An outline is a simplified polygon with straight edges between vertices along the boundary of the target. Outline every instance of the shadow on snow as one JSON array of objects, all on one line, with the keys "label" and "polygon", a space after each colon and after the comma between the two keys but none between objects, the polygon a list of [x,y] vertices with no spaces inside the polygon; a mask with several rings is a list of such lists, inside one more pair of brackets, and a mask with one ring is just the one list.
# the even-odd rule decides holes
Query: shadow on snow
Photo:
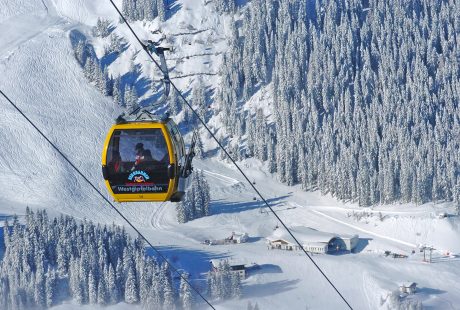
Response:
[{"label": "shadow on snow", "polygon": [[370,241],[374,239],[370,238],[359,238],[358,244],[357,245],[353,250],[352,252],[355,253],[359,253],[363,251],[369,244]]},{"label": "shadow on snow", "polygon": [[[158,251],[162,255],[179,271],[184,271],[190,274],[191,279],[205,278],[205,273],[210,270],[210,260],[215,259],[223,259],[227,257],[226,255],[215,254],[200,250],[193,250],[185,248],[173,246],[155,246]],[[146,251],[147,255],[155,257],[158,263],[164,263],[163,259],[151,248],[147,246]]]},{"label": "shadow on snow", "polygon": [[417,288],[417,293],[419,293],[429,295],[436,295],[448,293],[446,291],[437,289],[424,287],[419,287],[421,288]]},{"label": "shadow on snow", "polygon": [[[221,200],[214,200],[211,204],[211,210],[212,215],[224,214],[233,213],[238,213],[244,211],[263,208],[263,212],[270,212],[262,201],[254,200],[249,201],[245,202],[224,202]],[[279,196],[281,197],[270,198],[266,200],[271,207],[277,206],[279,204],[286,198],[290,196]]]},{"label": "shadow on snow", "polygon": [[175,0],[166,0],[165,3],[166,12],[165,16],[165,20],[167,20],[171,18],[175,14],[182,8],[182,5],[180,4]]},{"label": "shadow on snow", "polygon": [[245,286],[244,291],[245,289],[245,297],[252,297],[250,298],[259,297],[272,297],[278,294],[294,289],[301,280],[297,279],[295,280],[287,280],[275,281],[270,283],[258,284],[253,284],[249,286]]},{"label": "shadow on snow", "polygon": [[271,264],[264,264],[260,265],[256,265],[258,266],[255,268],[248,269],[248,273],[252,274],[250,275],[257,274],[267,274],[282,273],[282,269],[277,265]]}]

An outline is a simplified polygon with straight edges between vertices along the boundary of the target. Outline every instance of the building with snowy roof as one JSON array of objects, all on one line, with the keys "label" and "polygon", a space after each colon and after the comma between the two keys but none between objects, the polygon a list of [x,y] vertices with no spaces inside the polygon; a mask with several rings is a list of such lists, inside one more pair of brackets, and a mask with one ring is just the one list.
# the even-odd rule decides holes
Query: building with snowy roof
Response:
[{"label": "building with snowy roof", "polygon": [[247,233],[238,233],[232,232],[232,235],[226,239],[230,242],[237,243],[244,243],[248,241],[249,237]]},{"label": "building with snowy roof", "polygon": [[211,270],[214,272],[222,272],[224,267],[224,263],[228,263],[231,273],[235,273],[239,275],[240,279],[243,280],[246,278],[246,263],[241,261],[234,260],[218,259],[212,259],[211,261],[210,259],[211,266]]},{"label": "building with snowy roof", "polygon": [[[327,254],[342,251],[353,251],[357,245],[359,241],[358,235],[353,235],[337,234],[319,231],[309,227],[297,226],[290,229],[293,234],[305,250],[312,253]],[[279,228],[274,231],[272,235],[266,238],[270,249],[299,250],[300,248],[288,232],[284,228]]]},{"label": "building with snowy roof", "polygon": [[399,284],[399,288],[400,292],[408,294],[414,294],[416,291],[416,285],[418,285],[414,282],[403,282]]}]

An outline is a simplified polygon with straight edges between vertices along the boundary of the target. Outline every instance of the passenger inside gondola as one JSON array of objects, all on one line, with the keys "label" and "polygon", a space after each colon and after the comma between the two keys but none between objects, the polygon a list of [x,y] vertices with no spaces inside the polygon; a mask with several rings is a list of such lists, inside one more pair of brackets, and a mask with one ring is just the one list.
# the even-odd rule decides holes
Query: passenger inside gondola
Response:
[{"label": "passenger inside gondola", "polygon": [[143,143],[137,143],[135,149],[135,161],[133,166],[131,170],[140,169],[144,169],[148,167],[150,165],[155,163],[150,150],[148,149],[144,149],[144,147]]},{"label": "passenger inside gondola", "polygon": [[133,167],[132,166],[131,170],[136,170],[134,169],[139,168],[139,166],[144,160],[144,152],[145,152],[143,143],[137,143],[135,147],[135,159]]},{"label": "passenger inside gondola", "polygon": [[144,150],[144,156],[143,154],[144,160],[145,161],[153,161],[153,158],[150,150],[149,149],[145,149],[147,150]]},{"label": "passenger inside gondola", "polygon": [[124,172],[124,169],[122,159],[120,155],[119,151],[113,151],[113,155],[112,159],[109,163],[108,165],[109,171],[111,171],[113,173],[117,173]]},{"label": "passenger inside gondola", "polygon": [[[138,129],[118,129],[114,131],[108,144],[108,148],[106,154],[107,171],[106,175],[110,188],[115,195],[122,194],[167,193],[170,187],[174,185],[175,180],[170,171],[169,164],[175,162],[174,144],[169,149],[168,136],[159,128],[142,128]],[[141,175],[145,182],[138,182],[137,180]],[[173,143],[177,140],[169,140]]]}]

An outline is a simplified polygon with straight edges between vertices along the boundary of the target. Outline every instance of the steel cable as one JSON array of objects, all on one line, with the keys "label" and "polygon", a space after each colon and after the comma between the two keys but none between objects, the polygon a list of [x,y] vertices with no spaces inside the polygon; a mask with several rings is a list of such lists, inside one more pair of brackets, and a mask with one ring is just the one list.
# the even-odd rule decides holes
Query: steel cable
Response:
[{"label": "steel cable", "polygon": [[169,264],[172,270],[180,276],[180,278],[184,280],[211,308],[215,310],[214,306],[195,288],[185,276],[180,273],[178,269],[174,267],[160,251],[155,247],[152,244],[126,217],[104,196],[101,192],[70,160],[36,125],[32,122],[18,106],[14,104],[4,92],[1,89],[0,92],[4,97],[14,108],[18,112],[24,117],[27,121],[54,149],[93,189],[97,192],[102,199],[110,205],[112,209],[116,211],[142,239],[144,239],[147,243],[155,252],[162,259]]},{"label": "steel cable", "polygon": [[[257,194],[272,213],[287,231],[292,238],[293,238],[295,242],[326,280],[345,303],[349,309],[353,309],[349,303],[332,282],[327,276],[321,268],[313,259],[304,248],[298,240],[287,226],[273,209],[255,186],[249,179],[236,162],[230,155],[224,147],[209,128],[204,121],[197,112],[186,99],[181,92],[171,80],[170,82],[171,86],[175,89],[182,100],[195,115],[200,122],[234,165],[243,176]],[[124,22],[149,56],[149,57],[162,73],[165,74],[162,69],[160,65],[153,57],[149,52],[146,45],[141,41],[129,23],[115,4],[113,0],[109,0],[120,16]]]}]

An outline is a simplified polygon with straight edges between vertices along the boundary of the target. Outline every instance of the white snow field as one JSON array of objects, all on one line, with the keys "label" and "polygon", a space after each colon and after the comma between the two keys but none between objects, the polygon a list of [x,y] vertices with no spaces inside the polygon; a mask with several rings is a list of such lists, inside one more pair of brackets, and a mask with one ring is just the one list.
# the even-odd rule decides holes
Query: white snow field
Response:
[{"label": "white snow field", "polygon": [[[365,210],[352,203],[342,203],[329,196],[303,192],[298,186],[290,187],[280,184],[259,161],[249,159],[238,163],[288,226],[306,226],[322,231],[340,234],[359,234],[360,242],[355,253],[336,255],[313,255],[315,260],[355,309],[387,309],[389,305],[386,299],[391,291],[398,290],[398,282],[413,281],[418,284],[418,292],[407,299],[422,301],[425,309],[460,309],[460,222],[458,217],[437,218],[439,212],[453,213],[449,204],[403,205],[380,206]],[[102,146],[106,132],[121,110],[109,97],[104,97],[88,82],[75,58],[70,39],[72,30],[86,34],[100,57],[104,41],[99,38],[91,38],[90,29],[99,17],[110,19],[116,27],[115,32],[129,41],[129,47],[108,67],[114,76],[127,71],[131,57],[141,50],[124,24],[119,24],[117,15],[108,0],[20,0],[0,0],[0,87],[102,192],[106,194],[100,167]],[[345,305],[301,251],[268,250],[265,239],[279,223],[263,206],[235,168],[215,157],[195,161],[195,167],[203,170],[211,188],[212,199],[211,216],[181,224],[176,223],[174,203],[129,203],[116,205],[176,267],[191,273],[193,283],[200,289],[205,288],[204,273],[209,270],[209,259],[230,258],[258,264],[260,268],[250,272],[243,282],[243,296],[240,300],[212,301],[217,309],[246,309],[248,302],[257,303],[260,309],[347,309]],[[126,225],[1,96],[0,139],[0,215],[24,214],[26,206],[39,209],[46,208],[51,215],[67,214],[101,223]],[[226,43],[225,36],[229,33],[228,18],[218,17],[204,1],[178,0],[173,3],[176,9],[166,22],[134,23],[135,28],[143,39],[149,38],[149,31],[160,28],[176,51],[167,57],[173,80],[188,95],[201,72],[205,84],[215,88],[218,84],[217,74]],[[230,235],[232,231],[247,232],[251,239],[245,244],[208,246],[201,243],[206,239],[219,239]],[[246,108],[265,107],[269,116],[271,110],[266,101],[272,90],[261,89],[249,102]],[[420,243],[435,247],[432,264],[422,262],[423,254],[416,248]],[[147,60],[147,56],[140,52],[135,60],[142,63],[142,75],[151,79],[153,67]],[[215,154],[216,146],[202,130],[207,152]],[[95,309],[91,306],[81,307],[70,301],[55,309]],[[219,138],[223,136],[218,116],[210,121]],[[409,258],[392,258],[383,256],[385,251],[406,254]],[[140,309],[140,306],[118,304],[107,308],[114,309]],[[145,90],[140,100],[146,100],[155,94],[155,90]],[[203,303],[198,308],[207,309]]]}]

